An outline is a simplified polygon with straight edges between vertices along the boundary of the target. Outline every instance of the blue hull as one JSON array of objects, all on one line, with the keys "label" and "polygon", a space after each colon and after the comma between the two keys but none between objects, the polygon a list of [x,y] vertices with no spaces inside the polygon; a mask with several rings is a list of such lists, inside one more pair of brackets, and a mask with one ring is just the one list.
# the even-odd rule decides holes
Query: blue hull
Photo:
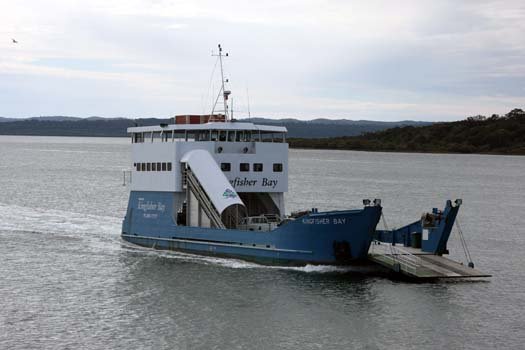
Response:
[{"label": "blue hull", "polygon": [[170,250],[190,252],[200,254],[240,258],[268,264],[289,265],[320,264],[352,264],[365,260],[381,214],[381,206],[367,206],[362,209],[311,213],[282,225],[270,232],[245,231],[232,229],[224,229],[178,226],[174,219],[176,215],[173,208],[174,194],[169,192],[140,192],[132,191],[130,197],[127,211],[122,228],[122,237],[125,241],[142,246]]}]

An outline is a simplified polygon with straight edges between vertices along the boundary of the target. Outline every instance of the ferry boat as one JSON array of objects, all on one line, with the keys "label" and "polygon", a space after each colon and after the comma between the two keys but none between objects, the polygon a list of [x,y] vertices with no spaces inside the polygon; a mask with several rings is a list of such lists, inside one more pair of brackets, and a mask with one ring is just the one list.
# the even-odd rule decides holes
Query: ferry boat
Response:
[{"label": "ferry boat", "polygon": [[313,209],[286,216],[284,195],[288,190],[288,146],[285,127],[262,125],[249,122],[237,122],[230,117],[229,100],[230,91],[225,89],[226,81],[222,73],[222,49],[219,44],[218,58],[221,65],[222,86],[218,97],[222,96],[224,109],[222,114],[213,112],[209,115],[179,115],[169,124],[128,128],[132,143],[131,189],[127,211],[122,227],[122,238],[126,241],[142,246],[212,255],[235,257],[272,264],[345,264],[366,258],[382,209],[380,200],[365,201],[366,205],[358,209],[323,212]]},{"label": "ferry boat", "polygon": [[[122,237],[125,241],[145,247],[251,260],[267,264],[290,265],[323,264],[358,264],[370,261],[413,276],[436,276],[443,277],[443,268],[415,267],[414,262],[424,261],[412,254],[439,256],[448,253],[447,243],[462,200],[448,201],[443,210],[434,209],[415,222],[394,230],[375,230],[383,212],[380,199],[365,199],[361,208],[322,212],[315,208],[286,215],[284,194],[288,191],[288,146],[285,127],[263,125],[233,120],[228,104],[231,92],[226,89],[222,66],[222,50],[219,44],[218,59],[220,63],[222,84],[215,105],[222,95],[223,113],[215,113],[215,106],[210,115],[177,115],[170,124],[131,127],[127,130],[131,138],[132,159],[131,188],[127,210],[122,227]],[[368,254],[372,243],[390,247],[385,254]],[[455,264],[453,276],[482,274],[461,270]],[[441,267],[449,261],[438,258]],[[407,247],[402,252],[395,244]]]}]

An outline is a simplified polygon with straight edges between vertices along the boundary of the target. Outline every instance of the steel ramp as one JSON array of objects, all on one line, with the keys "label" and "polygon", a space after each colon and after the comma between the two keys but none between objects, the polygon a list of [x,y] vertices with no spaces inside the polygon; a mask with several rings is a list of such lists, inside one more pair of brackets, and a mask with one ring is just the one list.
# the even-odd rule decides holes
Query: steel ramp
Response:
[{"label": "steel ramp", "polygon": [[408,249],[381,243],[383,244],[372,244],[368,257],[369,260],[400,274],[416,279],[456,278],[465,278],[492,277],[490,275],[440,255],[429,254],[421,251],[420,249],[412,248]]}]

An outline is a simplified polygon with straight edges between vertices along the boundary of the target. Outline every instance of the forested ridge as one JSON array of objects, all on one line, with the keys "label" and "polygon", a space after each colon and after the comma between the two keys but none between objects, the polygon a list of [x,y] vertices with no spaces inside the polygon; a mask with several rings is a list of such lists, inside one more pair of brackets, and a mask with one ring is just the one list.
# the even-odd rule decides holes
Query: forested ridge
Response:
[{"label": "forested ridge", "polygon": [[[525,155],[525,112],[521,109],[515,109],[504,115],[494,115],[487,117],[481,115],[473,116],[461,121],[428,123],[410,121],[394,122],[387,122],[332,120],[321,119],[309,121],[300,121],[292,119],[271,120],[263,119],[243,120],[262,124],[286,126],[288,130],[288,141],[291,148],[304,148],[406,152],[457,153],[476,153]],[[98,136],[126,136],[126,129],[131,126],[144,125],[158,125],[162,123],[168,123],[170,119],[149,118],[145,119],[126,119],[120,118],[110,119],[94,117],[85,119],[72,117],[42,117],[26,119],[0,118],[0,134],[7,135]]]},{"label": "forested ridge", "polygon": [[337,137],[326,139],[319,138],[315,139],[293,138],[289,139],[290,147],[299,148],[333,149],[379,151],[412,152],[449,153],[472,153],[495,154],[525,155],[525,112],[521,109],[514,109],[503,116],[495,115],[488,117],[480,115],[470,117],[464,120],[453,122],[441,122],[426,126],[411,126],[397,127],[377,132],[367,133],[359,136]]},{"label": "forested ridge", "polygon": [[[0,117],[0,135],[30,135],[53,136],[94,136],[123,137],[127,136],[127,127],[155,125],[173,122],[168,118],[140,118],[136,119],[92,117],[88,118],[57,116],[19,119]],[[306,138],[323,138],[360,135],[366,132],[374,132],[398,126],[415,125],[429,125],[429,122],[408,121],[384,122],[361,120],[344,120],[318,119],[306,121],[288,118],[280,119],[252,118],[254,119],[240,119],[239,122],[250,122],[265,125],[283,126],[287,128],[289,137]]]}]

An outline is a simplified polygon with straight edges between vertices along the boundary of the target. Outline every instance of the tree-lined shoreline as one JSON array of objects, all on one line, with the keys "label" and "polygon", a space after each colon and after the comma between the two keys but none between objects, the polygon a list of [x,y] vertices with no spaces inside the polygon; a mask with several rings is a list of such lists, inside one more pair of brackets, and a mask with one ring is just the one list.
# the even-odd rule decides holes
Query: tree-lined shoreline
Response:
[{"label": "tree-lined shoreline", "polygon": [[515,155],[525,155],[525,112],[520,109],[515,109],[502,116],[494,115],[487,117],[479,115],[460,121],[435,123],[429,126],[414,127],[414,126],[397,127],[373,133],[367,133],[358,136],[338,137],[326,139],[318,139],[290,138],[288,142],[292,148],[373,151],[397,152],[436,153],[465,153]]},{"label": "tree-lined shoreline", "polygon": [[[289,132],[288,142],[292,148],[395,152],[434,153],[464,153],[518,155],[525,155],[525,112],[521,109],[515,109],[504,115],[493,115],[489,117],[478,115],[460,121],[431,123],[410,121],[398,122],[381,122],[319,119],[310,121],[301,121],[293,119],[270,120],[266,119],[240,120],[264,124],[286,126]],[[110,119],[102,118],[44,117],[19,120],[4,118],[0,125],[0,135],[68,136],[105,137],[125,137],[127,127],[139,125],[157,125],[161,123],[169,123],[171,119],[161,119],[153,118],[132,120],[120,118]]]}]

